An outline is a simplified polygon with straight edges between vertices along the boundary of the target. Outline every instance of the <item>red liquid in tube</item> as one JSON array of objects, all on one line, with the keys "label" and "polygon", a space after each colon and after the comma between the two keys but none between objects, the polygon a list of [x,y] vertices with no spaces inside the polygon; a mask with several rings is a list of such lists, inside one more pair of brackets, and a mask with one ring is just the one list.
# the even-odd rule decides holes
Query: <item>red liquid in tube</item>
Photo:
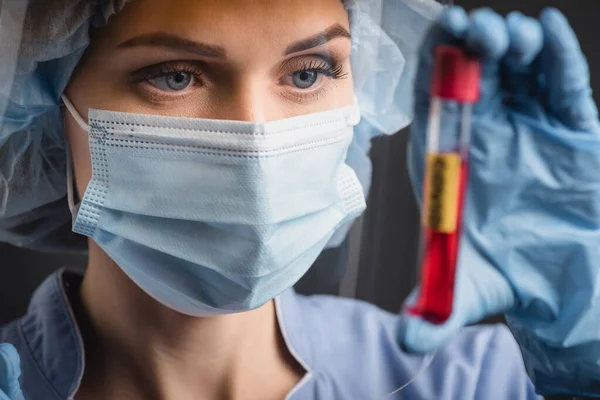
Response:
[{"label": "red liquid in tube", "polygon": [[[480,66],[478,61],[464,53],[460,49],[449,46],[441,46],[436,49],[436,62],[432,85],[433,96],[431,102],[427,139],[427,156],[422,214],[423,232],[422,236],[421,273],[421,285],[418,300],[407,311],[435,324],[442,324],[451,316],[454,297],[455,280],[462,229],[463,206],[468,183],[468,159],[470,132],[470,120],[472,104],[479,99]],[[453,103],[451,107],[444,107],[444,102]],[[443,113],[448,109],[452,110],[447,115]]]},{"label": "red liquid in tube", "polygon": [[438,324],[446,321],[451,316],[454,292],[456,269],[462,224],[462,215],[466,185],[468,181],[468,164],[463,162],[460,167],[459,198],[458,197],[457,227],[456,231],[449,233],[439,232],[425,226],[423,238],[426,250],[423,256],[420,295],[415,306],[408,311],[414,314],[419,315],[430,322]]}]

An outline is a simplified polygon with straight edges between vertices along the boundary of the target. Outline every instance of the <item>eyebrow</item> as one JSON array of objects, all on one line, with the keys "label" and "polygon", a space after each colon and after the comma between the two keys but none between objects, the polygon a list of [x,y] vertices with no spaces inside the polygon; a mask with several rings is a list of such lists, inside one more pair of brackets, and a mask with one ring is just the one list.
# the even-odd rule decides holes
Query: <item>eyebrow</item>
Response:
[{"label": "eyebrow", "polygon": [[159,32],[156,33],[151,33],[138,36],[121,43],[118,47],[121,48],[130,48],[140,46],[148,46],[163,47],[171,49],[175,49],[195,54],[203,57],[216,58],[226,58],[226,50],[222,47],[194,41],[170,34]]},{"label": "eyebrow", "polygon": [[325,30],[310,37],[294,43],[288,46],[284,54],[286,56],[291,54],[311,49],[322,45],[334,39],[341,37],[351,39],[351,34],[343,27],[339,24],[334,24]]},{"label": "eyebrow", "polygon": [[[171,34],[159,32],[142,35],[132,38],[120,44],[118,48],[130,48],[140,46],[148,46],[163,47],[192,53],[203,57],[224,59],[226,56],[226,50],[222,47],[194,41]],[[343,27],[339,24],[335,24],[324,30],[308,38],[295,42],[286,48],[284,55],[288,55],[299,52],[308,50],[325,44],[334,39],[341,37],[351,39],[351,34]]]}]

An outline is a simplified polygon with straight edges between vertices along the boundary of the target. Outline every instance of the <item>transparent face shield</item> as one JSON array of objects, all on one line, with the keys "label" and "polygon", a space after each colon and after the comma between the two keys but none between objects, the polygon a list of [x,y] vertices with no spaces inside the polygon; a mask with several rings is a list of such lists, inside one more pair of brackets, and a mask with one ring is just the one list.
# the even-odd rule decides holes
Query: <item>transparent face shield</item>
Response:
[{"label": "transparent face shield", "polygon": [[[90,109],[170,118],[214,120],[250,124],[261,133],[283,121],[304,117],[297,134],[314,134],[310,117],[354,106],[360,113],[360,121],[353,122],[353,135],[343,159],[360,183],[369,207],[359,219],[341,222],[320,240],[322,252],[313,251],[315,260],[294,286],[303,294],[328,294],[359,298],[396,313],[417,278],[418,214],[406,172],[405,153],[406,134],[398,133],[409,125],[412,116],[411,95],[419,45],[429,25],[447,1],[419,0],[318,0],[266,2],[207,0],[200,2],[162,2],[151,0],[108,0],[99,7],[82,0],[0,2],[0,107],[0,241],[37,250],[65,252],[85,250],[85,239],[72,232],[72,216],[68,206],[67,191],[75,185],[66,178],[69,157],[64,132],[71,129],[70,137],[86,138],[87,134],[72,117],[76,114],[89,125]],[[71,147],[76,177],[82,161],[76,155],[85,139]],[[298,171],[311,163],[310,157],[301,165],[285,166]],[[68,113],[61,95],[66,94],[73,107]],[[75,190],[73,202],[82,201]]]}]

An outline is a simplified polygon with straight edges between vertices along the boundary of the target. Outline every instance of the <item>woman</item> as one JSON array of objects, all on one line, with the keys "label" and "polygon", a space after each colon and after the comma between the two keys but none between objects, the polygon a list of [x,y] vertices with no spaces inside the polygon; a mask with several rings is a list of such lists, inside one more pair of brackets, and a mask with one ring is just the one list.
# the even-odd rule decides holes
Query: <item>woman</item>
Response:
[{"label": "woman", "polygon": [[[52,276],[38,289],[26,316],[0,330],[0,342],[12,343],[19,353],[22,373],[19,383],[8,372],[7,396],[18,398],[17,382],[27,399],[378,399],[402,386],[416,374],[424,359],[401,352],[395,337],[416,352],[442,346],[424,374],[401,393],[408,398],[537,399],[513,336],[503,327],[467,328],[454,336],[410,318],[402,319],[356,301],[322,297],[300,297],[288,289],[304,274],[335,232],[364,210],[363,192],[354,172],[343,162],[360,113],[383,131],[399,128],[392,117],[367,106],[359,82],[368,82],[376,68],[361,70],[349,61],[361,38],[352,35],[368,29],[366,14],[338,0],[272,1],[204,0],[135,0],[103,9],[104,18],[113,13],[106,26],[93,30],[91,42],[62,92],[66,156],[72,164],[66,179],[75,233],[88,236],[89,260],[85,276],[64,270]],[[458,8],[443,15],[425,46],[460,39],[483,58],[497,62],[533,31],[532,43],[523,46],[520,60],[525,66],[542,51],[542,27],[560,20],[556,13],[539,22],[524,18],[511,25],[488,10],[469,18]],[[486,313],[518,309],[509,277],[479,277],[474,283],[492,283],[501,297],[465,317],[469,307],[462,303],[447,328],[448,333]],[[430,60],[423,55],[416,98],[431,70]],[[418,101],[416,130],[427,117]],[[483,104],[490,89],[484,73]],[[426,343],[414,345],[420,330]],[[583,386],[571,388],[582,394],[588,388]]]}]

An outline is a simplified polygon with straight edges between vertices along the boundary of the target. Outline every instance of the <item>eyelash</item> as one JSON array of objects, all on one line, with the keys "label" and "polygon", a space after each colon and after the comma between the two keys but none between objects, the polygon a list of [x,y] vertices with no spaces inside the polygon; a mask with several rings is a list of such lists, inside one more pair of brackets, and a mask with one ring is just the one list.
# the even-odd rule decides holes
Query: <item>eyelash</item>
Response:
[{"label": "eyelash", "polygon": [[151,80],[178,73],[186,73],[192,75],[197,84],[203,74],[202,69],[189,63],[176,63],[169,62],[142,68],[141,70],[134,72],[131,83],[149,83]]},{"label": "eyelash", "polygon": [[304,65],[301,64],[298,69],[293,72],[294,73],[308,71],[320,73],[333,79],[342,79],[348,76],[343,65],[335,62],[335,59],[330,62],[323,60],[318,61],[312,60],[307,63],[303,60]]},{"label": "eyelash", "polygon": [[[286,74],[286,77],[304,71],[309,71],[323,75],[333,80],[344,79],[348,75],[343,64],[338,62],[334,59],[327,57],[327,59],[319,57],[318,61],[314,59],[309,61],[303,60],[298,61],[293,59],[289,60],[282,65],[281,70],[294,70],[291,74]],[[305,103],[311,103],[320,100],[330,87],[321,85],[318,89],[309,89],[294,88],[292,91],[285,95],[289,100],[300,104]]]},{"label": "eyelash", "polygon": [[[161,99],[172,99],[176,96],[183,96],[187,90],[183,90],[182,93],[166,93],[154,87],[151,81],[155,79],[178,73],[183,73],[190,74],[193,78],[193,84],[189,86],[202,86],[201,78],[203,74],[203,70],[193,62],[187,62],[167,62],[145,67],[133,73],[130,83],[152,85],[149,95],[157,101]],[[320,74],[334,80],[346,78],[348,74],[343,64],[337,62],[329,57],[326,61],[321,55],[318,60],[313,59],[309,61],[293,59],[287,60],[281,67],[281,73],[286,70],[293,70],[285,75],[286,77],[300,72],[308,71]],[[301,102],[308,101],[316,101],[323,95],[327,88],[321,87],[316,89],[307,88],[309,89],[293,88],[294,92],[290,94],[293,100]]]}]

